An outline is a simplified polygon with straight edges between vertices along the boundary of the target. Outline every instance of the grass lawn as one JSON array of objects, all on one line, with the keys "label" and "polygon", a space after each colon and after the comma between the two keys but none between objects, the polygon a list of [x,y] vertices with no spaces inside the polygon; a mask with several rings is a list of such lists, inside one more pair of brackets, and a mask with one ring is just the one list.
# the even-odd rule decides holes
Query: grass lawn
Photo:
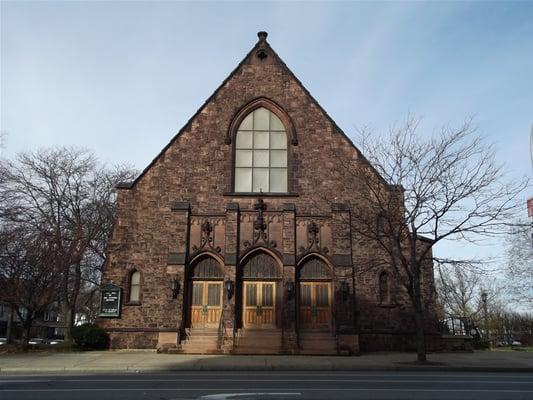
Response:
[{"label": "grass lawn", "polygon": [[533,346],[503,346],[501,347],[497,347],[491,348],[491,351],[518,351],[533,352]]}]

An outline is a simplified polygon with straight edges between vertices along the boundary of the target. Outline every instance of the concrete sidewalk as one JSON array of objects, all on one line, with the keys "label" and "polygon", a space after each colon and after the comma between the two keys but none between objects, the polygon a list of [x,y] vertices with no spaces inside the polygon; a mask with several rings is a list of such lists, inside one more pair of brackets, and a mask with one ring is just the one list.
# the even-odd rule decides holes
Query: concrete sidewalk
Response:
[{"label": "concrete sidewalk", "polygon": [[59,373],[111,373],[134,372],[192,371],[203,370],[219,371],[236,370],[308,370],[399,371],[420,370],[447,371],[522,372],[533,372],[533,353],[509,351],[486,351],[471,353],[437,353],[428,355],[428,359],[433,365],[415,365],[410,363],[417,358],[414,353],[372,353],[354,357],[302,356],[239,356],[213,355],[181,355],[159,354],[148,351],[99,351],[95,352],[63,353],[37,353],[0,355],[0,374]]}]

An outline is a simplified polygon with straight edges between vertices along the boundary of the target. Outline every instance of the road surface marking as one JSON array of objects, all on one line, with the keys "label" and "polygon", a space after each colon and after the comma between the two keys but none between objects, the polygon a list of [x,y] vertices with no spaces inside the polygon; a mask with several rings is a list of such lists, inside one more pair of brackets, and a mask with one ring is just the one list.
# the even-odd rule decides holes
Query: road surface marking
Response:
[{"label": "road surface marking", "polygon": [[215,394],[211,395],[201,396],[200,399],[217,400],[224,400],[237,397],[250,396],[259,396],[257,395],[264,396],[300,396],[302,393],[290,392],[261,392],[253,393],[231,393]]}]

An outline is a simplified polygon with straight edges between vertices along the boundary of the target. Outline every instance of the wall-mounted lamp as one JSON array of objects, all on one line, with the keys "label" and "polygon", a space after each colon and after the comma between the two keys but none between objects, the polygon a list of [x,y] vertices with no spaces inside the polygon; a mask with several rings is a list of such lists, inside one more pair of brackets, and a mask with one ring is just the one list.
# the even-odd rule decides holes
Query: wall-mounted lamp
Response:
[{"label": "wall-mounted lamp", "polygon": [[340,285],[340,292],[344,301],[346,301],[349,293],[350,289],[349,285],[347,281],[342,281]]},{"label": "wall-mounted lamp", "polygon": [[232,280],[228,279],[227,279],[224,284],[225,284],[225,288],[227,293],[228,299],[231,299],[232,296],[234,291],[234,283]]},{"label": "wall-mounted lamp", "polygon": [[286,287],[288,300],[291,300],[293,296],[294,292],[294,283],[293,281],[289,281],[287,282],[286,283]]},{"label": "wall-mounted lamp", "polygon": [[179,293],[180,289],[180,283],[178,277],[173,277],[170,282],[170,286],[172,294],[172,298],[175,299],[176,299]]}]

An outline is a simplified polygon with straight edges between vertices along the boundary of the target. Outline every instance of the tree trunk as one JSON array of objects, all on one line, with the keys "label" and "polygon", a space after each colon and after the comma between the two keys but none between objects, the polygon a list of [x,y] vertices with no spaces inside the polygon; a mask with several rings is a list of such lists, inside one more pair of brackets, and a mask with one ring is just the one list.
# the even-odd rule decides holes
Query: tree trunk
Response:
[{"label": "tree trunk", "polygon": [[[74,273],[74,283],[69,293],[69,289],[68,284],[64,284],[63,288],[64,292],[63,294],[64,298],[62,305],[62,310],[64,321],[64,340],[70,342],[72,341],[72,329],[75,322],[76,306],[81,284],[81,265],[78,261],[75,266]],[[70,279],[70,268],[65,268],[65,274],[68,274],[65,283]]]},{"label": "tree trunk", "polygon": [[22,336],[21,347],[23,351],[27,351],[27,350],[29,346],[28,342],[30,338],[30,332],[32,325],[32,320],[30,319],[24,319],[22,325]]},{"label": "tree trunk", "polygon": [[73,325],[73,315],[72,310],[73,308],[68,304],[62,303],[61,309],[63,326],[64,332],[64,340],[67,342],[72,342],[71,329]]},{"label": "tree trunk", "polygon": [[76,314],[76,308],[74,304],[73,303],[70,307],[69,314],[70,318],[68,327],[69,333],[70,337],[71,335],[71,331],[75,324]]},{"label": "tree trunk", "polygon": [[422,310],[417,308],[415,312],[416,332],[417,362],[426,362],[427,360],[425,348],[424,325],[424,319]]},{"label": "tree trunk", "polygon": [[421,263],[416,260],[416,248],[413,244],[411,247],[411,264],[414,268],[413,275],[413,303],[415,310],[416,339],[417,357],[417,362],[426,362],[427,360],[425,348],[424,321],[424,312],[421,285]]},{"label": "tree trunk", "polygon": [[6,334],[6,340],[8,344],[12,343],[13,339],[12,337],[13,335],[13,329],[14,315],[15,311],[11,305],[9,305],[9,313],[7,321]]}]

